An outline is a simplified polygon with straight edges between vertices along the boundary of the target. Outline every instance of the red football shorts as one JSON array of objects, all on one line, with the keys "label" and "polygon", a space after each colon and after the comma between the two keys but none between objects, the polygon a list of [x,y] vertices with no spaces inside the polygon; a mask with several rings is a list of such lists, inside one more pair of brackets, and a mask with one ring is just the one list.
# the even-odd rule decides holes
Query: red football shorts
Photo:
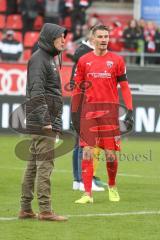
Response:
[{"label": "red football shorts", "polygon": [[89,121],[86,121],[86,119],[81,119],[80,130],[80,145],[81,147],[88,146],[95,147],[93,146],[98,146],[104,149],[119,151],[120,151],[120,136],[119,125],[117,121],[115,123],[115,120],[110,118],[105,119],[103,118],[91,118],[93,119],[89,119]]}]

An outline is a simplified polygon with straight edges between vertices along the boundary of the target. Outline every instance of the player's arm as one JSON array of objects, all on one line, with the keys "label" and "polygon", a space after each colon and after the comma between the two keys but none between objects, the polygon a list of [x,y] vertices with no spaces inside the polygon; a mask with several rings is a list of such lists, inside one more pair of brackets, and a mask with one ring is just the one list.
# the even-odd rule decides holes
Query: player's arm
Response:
[{"label": "player's arm", "polygon": [[126,69],[125,64],[122,58],[119,63],[118,70],[119,71],[118,74],[117,81],[119,82],[122,94],[123,100],[128,111],[127,113],[124,121],[128,129],[132,129],[133,125],[133,105],[131,91],[129,87],[128,81],[126,73]]},{"label": "player's arm", "polygon": [[132,97],[130,88],[129,87],[128,81],[127,80],[123,80],[125,81],[121,81],[120,84],[119,82],[121,90],[123,99],[126,107],[127,109],[132,111],[133,109]]}]

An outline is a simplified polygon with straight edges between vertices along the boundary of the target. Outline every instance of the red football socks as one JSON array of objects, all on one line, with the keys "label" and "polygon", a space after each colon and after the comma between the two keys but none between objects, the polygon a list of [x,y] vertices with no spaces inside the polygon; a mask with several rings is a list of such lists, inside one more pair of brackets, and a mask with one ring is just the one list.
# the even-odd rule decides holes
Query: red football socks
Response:
[{"label": "red football socks", "polygon": [[83,159],[82,162],[82,179],[84,184],[85,192],[90,194],[91,195],[92,184],[93,172],[93,160],[89,160]]},{"label": "red football socks", "polygon": [[115,186],[116,184],[116,178],[118,166],[118,162],[116,158],[114,161],[107,161],[106,165],[108,174],[108,185],[111,186]]}]

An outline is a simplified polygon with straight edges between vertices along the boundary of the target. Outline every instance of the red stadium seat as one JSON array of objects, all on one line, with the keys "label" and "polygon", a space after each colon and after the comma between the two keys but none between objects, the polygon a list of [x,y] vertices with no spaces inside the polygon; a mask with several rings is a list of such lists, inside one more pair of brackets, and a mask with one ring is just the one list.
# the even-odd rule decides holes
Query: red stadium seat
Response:
[{"label": "red stadium seat", "polygon": [[21,30],[23,26],[21,15],[16,14],[12,14],[8,16],[7,19],[6,24],[6,28],[9,29]]},{"label": "red stadium seat", "polygon": [[7,4],[6,0],[0,0],[0,12],[6,12],[7,8]]},{"label": "red stadium seat", "polygon": [[25,48],[29,48],[30,46],[30,48],[34,46],[32,45],[36,44],[34,43],[38,41],[39,36],[39,32],[34,32],[30,31],[32,32],[26,32],[24,38],[24,46]]},{"label": "red stadium seat", "polygon": [[30,59],[32,51],[31,49],[24,49],[23,54],[22,61],[28,61]]},{"label": "red stadium seat", "polygon": [[72,17],[68,16],[66,17],[65,17],[64,21],[63,26],[69,30],[70,30],[72,25],[71,18]]},{"label": "red stadium seat", "polygon": [[20,42],[23,42],[23,39],[22,32],[15,31],[14,34],[14,38]]},{"label": "red stadium seat", "polygon": [[44,20],[42,16],[37,16],[34,22],[34,30],[40,30],[41,29],[44,22]]},{"label": "red stadium seat", "polygon": [[5,23],[6,25],[5,20],[5,15],[1,14],[0,15],[0,29],[4,29],[5,27]]}]

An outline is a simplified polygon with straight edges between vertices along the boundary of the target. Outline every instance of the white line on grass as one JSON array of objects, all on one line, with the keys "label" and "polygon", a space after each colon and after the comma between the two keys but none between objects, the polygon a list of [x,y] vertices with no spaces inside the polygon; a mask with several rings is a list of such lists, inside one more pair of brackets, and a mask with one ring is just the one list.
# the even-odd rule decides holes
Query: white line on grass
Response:
[{"label": "white line on grass", "polygon": [[[160,178],[159,176],[146,176],[135,174],[119,173],[118,172],[118,176],[125,177],[145,178],[150,178],[155,179]],[[0,166],[0,169],[15,170],[20,170],[22,171],[23,170],[24,172],[25,168],[26,167],[8,167]],[[72,173],[72,172],[71,170],[61,169],[56,169],[56,167],[53,171],[53,172],[60,173]],[[104,175],[103,173],[102,175]]]},{"label": "white line on grass", "polygon": [[[25,167],[10,167],[0,166],[0,169],[13,170],[25,170]],[[56,168],[52,171],[56,172],[67,173],[72,173],[72,171],[71,170],[61,169],[56,169]]]},{"label": "white line on grass", "polygon": [[[134,174],[118,173],[118,176],[125,177],[130,177],[141,178],[145,178],[156,179],[160,178],[159,176],[146,176],[135,174]],[[10,167],[0,166],[0,169],[15,170],[25,170],[25,167]],[[60,173],[72,173],[72,172],[71,170],[61,169],[56,169],[56,167],[53,171],[53,172]],[[102,175],[104,175],[103,173]]]},{"label": "white line on grass", "polygon": [[113,213],[103,213],[87,214],[72,215],[68,215],[68,217],[108,217],[121,216],[125,216],[140,215],[160,215],[160,211],[137,211],[133,212],[125,212],[119,213],[121,212]]},{"label": "white line on grass", "polygon": [[145,178],[145,176],[134,174],[118,173],[118,176],[127,177],[132,177],[141,178]]},{"label": "white line on grass", "polygon": [[[89,217],[110,217],[121,216],[125,216],[142,215],[160,215],[160,211],[136,211],[134,212],[125,212],[109,213],[99,213],[89,214],[85,214],[69,215],[65,215],[70,218]],[[6,217],[0,217],[0,221],[5,221],[18,220],[18,218],[16,217],[10,217],[12,218]]]},{"label": "white line on grass", "polygon": [[12,218],[6,217],[0,217],[0,221],[8,221],[17,220],[19,218],[15,217],[10,217]]}]

